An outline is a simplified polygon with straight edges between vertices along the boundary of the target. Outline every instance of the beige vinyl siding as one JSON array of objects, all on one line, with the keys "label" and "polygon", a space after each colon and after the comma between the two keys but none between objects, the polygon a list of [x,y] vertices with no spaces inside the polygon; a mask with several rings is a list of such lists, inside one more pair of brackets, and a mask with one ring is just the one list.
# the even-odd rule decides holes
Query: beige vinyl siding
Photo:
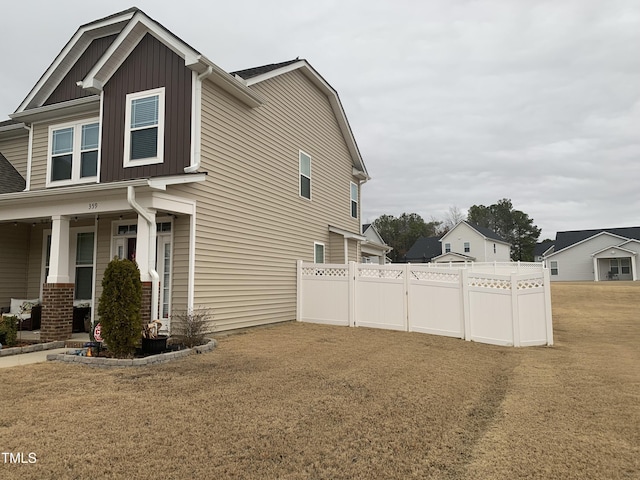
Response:
[{"label": "beige vinyl siding", "polygon": [[32,168],[31,183],[31,190],[37,190],[46,188],[47,159],[49,146],[48,144],[49,126],[70,123],[87,119],[87,120],[99,117],[99,110],[94,113],[72,116],[54,120],[50,122],[46,122],[35,124],[33,126]]},{"label": "beige vinyl siding", "polygon": [[9,161],[22,177],[26,179],[28,156],[28,135],[24,135],[0,141],[0,153]]},{"label": "beige vinyl siding", "polygon": [[[295,319],[296,295],[296,260],[313,261],[313,241],[325,243],[326,254],[330,243],[329,224],[359,234],[359,219],[351,218],[349,182],[353,181],[352,162],[328,99],[299,72],[295,71],[264,82],[253,87],[269,100],[263,107],[248,109],[207,81],[203,86],[202,140],[202,171],[208,171],[207,182],[188,187],[175,187],[176,191],[197,199],[196,270],[195,275],[195,304],[211,307],[217,330],[224,330]],[[299,196],[299,149],[311,156],[311,200]]]},{"label": "beige vinyl siding", "polygon": [[27,269],[27,286],[29,298],[41,297],[43,278],[43,263],[44,231],[50,232],[50,224],[37,224],[34,226],[30,227],[29,248],[29,257]]},{"label": "beige vinyl siding", "polygon": [[0,306],[5,307],[10,305],[11,298],[35,298],[37,295],[30,297],[27,287],[27,269],[29,254],[29,246],[31,229],[31,225],[21,224],[14,226],[11,224],[2,224],[5,231],[0,237],[0,262],[2,266],[0,270]]}]

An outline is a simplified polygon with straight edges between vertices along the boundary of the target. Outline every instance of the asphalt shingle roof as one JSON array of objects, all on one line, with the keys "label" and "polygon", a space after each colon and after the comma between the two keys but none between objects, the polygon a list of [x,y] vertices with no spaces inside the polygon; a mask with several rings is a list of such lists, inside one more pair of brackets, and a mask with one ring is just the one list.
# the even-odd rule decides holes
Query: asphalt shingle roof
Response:
[{"label": "asphalt shingle roof", "polygon": [[589,238],[602,232],[606,232],[628,238],[640,240],[640,227],[625,227],[621,228],[609,228],[585,230],[557,232],[554,251],[556,252]]},{"label": "asphalt shingle roof", "polygon": [[285,67],[302,60],[298,58],[288,61],[260,66],[242,70],[231,72],[231,75],[237,75],[241,77],[245,80],[256,76],[261,75],[280,68]]},{"label": "asphalt shingle roof", "polygon": [[420,237],[413,245],[405,255],[407,262],[416,263],[424,263],[428,262],[435,257],[442,254],[442,249],[440,241],[440,237]]},{"label": "asphalt shingle roof", "polygon": [[24,190],[26,186],[26,181],[17,171],[9,161],[0,153],[0,194],[19,192]]},{"label": "asphalt shingle roof", "polygon": [[546,241],[545,241],[537,243],[535,247],[534,248],[534,253],[533,251],[534,256],[541,256],[546,251],[553,245],[554,245],[554,241],[550,240]]},{"label": "asphalt shingle roof", "polygon": [[506,243],[508,243],[507,241],[495,232],[489,229],[467,221],[466,223],[481,234],[487,238]]}]

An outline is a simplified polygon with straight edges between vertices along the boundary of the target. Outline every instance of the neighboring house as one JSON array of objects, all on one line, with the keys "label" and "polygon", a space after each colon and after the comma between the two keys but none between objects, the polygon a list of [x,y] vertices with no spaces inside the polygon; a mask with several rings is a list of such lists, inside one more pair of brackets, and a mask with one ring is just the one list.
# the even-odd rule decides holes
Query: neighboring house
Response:
[{"label": "neighboring house", "polygon": [[0,221],[3,229],[0,238],[0,306],[9,305],[11,298],[38,298],[43,302],[41,339],[58,339],[70,336],[72,312],[91,304],[94,317],[106,265],[115,255],[137,260],[143,283],[143,320],[158,318],[169,326],[172,312],[203,306],[212,313],[218,331],[296,319],[296,260],[330,262],[360,261],[363,236],[360,232],[360,187],[369,177],[336,91],[306,61],[297,59],[229,74],[136,7],[81,26],[7,122],[0,123]]},{"label": "neighboring house", "polygon": [[441,245],[441,254],[430,261],[437,263],[444,262],[465,262],[469,261],[478,262],[510,262],[510,244],[497,234],[489,229],[474,224],[464,220],[455,225],[451,230],[441,237],[440,241]]},{"label": "neighboring house", "polygon": [[419,237],[407,252],[404,259],[408,263],[429,263],[433,258],[442,254],[442,246],[440,242],[440,237]]},{"label": "neighboring house", "polygon": [[551,254],[554,248],[554,241],[550,240],[546,240],[548,241],[538,242],[534,248],[534,262],[539,262],[537,263],[543,262],[545,256]]},{"label": "neighboring house", "polygon": [[579,281],[638,280],[637,266],[640,249],[640,227],[629,227],[625,228],[599,229],[557,232],[553,253],[545,255],[545,263],[550,272],[551,280],[560,281]]},{"label": "neighboring house", "polygon": [[365,239],[361,244],[362,263],[383,264],[390,263],[386,255],[393,249],[383,241],[384,240],[372,224],[364,224],[362,227],[362,233]]}]

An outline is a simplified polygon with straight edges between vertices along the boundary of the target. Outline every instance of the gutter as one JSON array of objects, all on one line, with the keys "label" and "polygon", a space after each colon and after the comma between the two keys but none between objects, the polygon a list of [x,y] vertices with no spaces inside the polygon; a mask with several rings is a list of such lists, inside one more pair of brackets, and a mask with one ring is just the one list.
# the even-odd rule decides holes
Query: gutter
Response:
[{"label": "gutter", "polygon": [[148,267],[148,272],[152,280],[151,299],[151,320],[155,320],[159,318],[159,276],[157,272],[153,267],[155,263],[155,255],[151,254],[156,252],[156,235],[157,237],[155,216],[150,214],[147,210],[137,203],[135,196],[135,190],[134,186],[127,186],[127,200],[132,209],[146,220],[149,226]]},{"label": "gutter", "polygon": [[192,141],[195,143],[193,163],[184,169],[184,173],[194,173],[199,169],[201,161],[201,132],[202,96],[202,81],[213,73],[213,66],[208,66],[207,70],[196,77],[194,106],[195,110],[194,124],[193,126],[195,135]]}]

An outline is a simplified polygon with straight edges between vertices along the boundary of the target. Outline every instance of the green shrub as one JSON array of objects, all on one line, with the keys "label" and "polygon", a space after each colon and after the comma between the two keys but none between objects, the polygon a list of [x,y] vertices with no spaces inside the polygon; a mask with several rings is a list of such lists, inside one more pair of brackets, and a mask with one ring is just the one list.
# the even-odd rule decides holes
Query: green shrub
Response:
[{"label": "green shrub", "polygon": [[110,351],[117,357],[131,357],[141,337],[141,315],[142,285],[140,279],[140,273],[136,263],[129,260],[115,258],[107,265],[102,283],[103,290],[99,300],[98,311],[101,327],[101,336],[107,344]]},{"label": "green shrub", "polygon": [[0,319],[0,343],[7,346],[12,346],[16,344],[18,327],[18,317],[14,316],[2,316]]}]

